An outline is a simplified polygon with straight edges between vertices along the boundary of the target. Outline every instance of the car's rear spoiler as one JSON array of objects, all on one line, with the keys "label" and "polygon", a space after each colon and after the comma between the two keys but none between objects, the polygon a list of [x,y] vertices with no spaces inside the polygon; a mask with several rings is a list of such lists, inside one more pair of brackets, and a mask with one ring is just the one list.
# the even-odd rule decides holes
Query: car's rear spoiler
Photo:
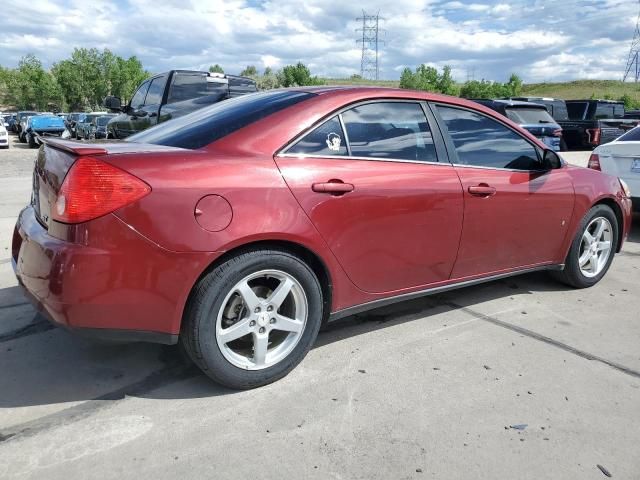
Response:
[{"label": "car's rear spoiler", "polygon": [[74,141],[64,140],[59,138],[41,137],[41,140],[46,144],[54,148],[72,153],[78,156],[90,156],[105,155],[109,152],[106,148],[95,145],[84,145]]}]

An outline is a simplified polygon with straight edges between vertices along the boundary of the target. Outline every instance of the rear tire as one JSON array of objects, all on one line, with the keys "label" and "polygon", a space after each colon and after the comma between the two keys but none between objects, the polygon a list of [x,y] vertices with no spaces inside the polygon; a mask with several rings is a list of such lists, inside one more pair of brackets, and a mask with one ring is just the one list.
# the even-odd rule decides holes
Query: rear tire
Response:
[{"label": "rear tire", "polygon": [[207,375],[218,383],[233,389],[249,389],[271,383],[285,376],[302,361],[315,341],[323,318],[323,306],[322,291],[318,280],[311,268],[295,255],[281,250],[264,249],[246,251],[229,259],[209,272],[199,281],[191,295],[184,316],[180,339],[190,358]]},{"label": "rear tire", "polygon": [[37,148],[38,146],[33,135],[29,134],[27,136],[27,141],[30,148]]},{"label": "rear tire", "polygon": [[[619,228],[616,216],[610,207],[600,204],[591,208],[580,223],[566,259],[564,271],[553,272],[555,279],[575,288],[588,288],[599,282],[607,272],[613,260],[618,240]],[[605,251],[604,247],[608,242],[608,250]],[[602,233],[598,232],[602,227]]]}]

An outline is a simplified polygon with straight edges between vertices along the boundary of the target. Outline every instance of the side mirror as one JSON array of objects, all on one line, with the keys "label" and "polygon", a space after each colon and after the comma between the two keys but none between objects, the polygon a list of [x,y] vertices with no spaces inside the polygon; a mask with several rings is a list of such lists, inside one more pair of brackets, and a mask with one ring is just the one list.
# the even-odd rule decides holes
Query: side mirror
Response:
[{"label": "side mirror", "polygon": [[121,111],[122,109],[121,100],[119,97],[111,96],[107,96],[104,100],[104,107],[105,107],[110,110]]},{"label": "side mirror", "polygon": [[543,168],[547,170],[558,169],[562,167],[562,160],[556,152],[552,150],[545,150],[543,158]]}]

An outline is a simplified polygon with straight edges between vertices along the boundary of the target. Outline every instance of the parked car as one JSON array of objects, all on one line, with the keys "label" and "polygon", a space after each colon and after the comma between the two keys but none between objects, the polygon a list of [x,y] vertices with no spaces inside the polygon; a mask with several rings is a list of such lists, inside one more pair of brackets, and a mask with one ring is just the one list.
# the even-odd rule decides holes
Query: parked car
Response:
[{"label": "parked car", "polygon": [[0,118],[0,148],[7,149],[9,148],[9,145],[8,132],[4,122],[4,119]]},{"label": "parked car", "polygon": [[120,98],[111,96],[105,98],[105,107],[112,111],[123,112],[111,120],[108,125],[109,136],[122,139],[169,119],[176,118],[219,101],[255,92],[257,88],[254,80],[245,77],[197,71],[179,70],[171,70],[143,82],[133,95],[129,103],[122,108]]},{"label": "parked car", "polygon": [[530,102],[540,104],[545,106],[547,110],[554,120],[559,121],[569,120],[567,106],[565,100],[548,97],[511,97],[510,100]]},{"label": "parked car", "polygon": [[26,122],[26,117],[33,115],[37,115],[39,112],[31,111],[20,111],[17,113],[16,120],[14,126],[14,132],[18,134],[19,140],[24,144],[24,137],[22,134],[22,129]]},{"label": "parked car", "polygon": [[105,115],[107,112],[93,112],[86,115],[76,122],[75,131],[75,139],[89,139],[93,130],[95,130],[95,123],[98,118]]},{"label": "parked car", "polygon": [[502,115],[474,102],[430,93],[396,89],[313,87],[263,92],[221,102],[131,136],[127,141],[87,144],[48,138],[35,166],[32,201],[19,215],[13,236],[11,261],[20,285],[53,322],[88,335],[173,344],[180,340],[191,357],[212,379],[232,388],[251,388],[277,380],[293,369],[306,356],[324,322],[416,297],[532,271],[548,269],[573,288],[590,287],[602,279],[629,233],[632,207],[627,188],[617,177],[565,164],[553,150]]},{"label": "parked car", "polygon": [[34,148],[38,147],[42,142],[43,137],[61,137],[66,128],[63,119],[53,114],[44,114],[27,117],[27,120],[24,135],[29,147]]},{"label": "parked car", "polygon": [[476,102],[486,106],[500,113],[530,132],[544,143],[555,151],[566,150],[562,142],[562,129],[550,115],[544,105],[528,102],[509,100],[493,100],[477,99]]},{"label": "parked car", "polygon": [[569,120],[558,122],[563,129],[563,137],[569,149],[592,149],[602,144],[607,143],[617,138],[636,125],[637,121],[630,119],[624,119],[625,111],[623,102],[604,100],[566,100],[569,116]]},{"label": "parked car", "polygon": [[83,112],[73,112],[69,114],[65,120],[65,124],[72,138],[77,138],[77,132],[76,127],[77,123],[83,121],[87,114]]},{"label": "parked car", "polygon": [[89,139],[102,139],[109,138],[107,130],[107,126],[110,120],[116,116],[113,114],[106,114],[108,115],[103,115],[97,118],[95,124],[92,128],[92,131],[90,132]]},{"label": "parked car", "polygon": [[14,114],[10,116],[5,125],[6,125],[7,130],[15,133],[16,129],[17,114]]},{"label": "parked car", "polygon": [[631,192],[631,196],[633,205],[633,210],[640,211],[640,127],[636,127],[614,141],[597,147],[593,152],[589,160],[588,167],[592,169],[599,170],[610,175],[614,175],[619,177],[627,183]]}]

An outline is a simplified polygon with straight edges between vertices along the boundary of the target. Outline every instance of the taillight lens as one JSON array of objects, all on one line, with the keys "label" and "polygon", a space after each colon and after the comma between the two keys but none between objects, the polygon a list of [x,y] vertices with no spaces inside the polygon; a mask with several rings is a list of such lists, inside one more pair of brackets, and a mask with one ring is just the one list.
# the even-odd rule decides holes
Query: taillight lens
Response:
[{"label": "taillight lens", "polygon": [[588,143],[592,145],[597,146],[600,144],[601,134],[601,130],[600,128],[596,128],[594,129],[587,129],[586,132],[587,132],[589,137],[588,142]]},{"label": "taillight lens", "polygon": [[57,221],[65,223],[82,223],[100,217],[138,200],[151,192],[151,187],[138,178],[114,166],[94,158],[82,157],[76,161],[67,174],[58,193],[57,200],[52,212],[52,218]]},{"label": "taillight lens", "polygon": [[588,163],[588,168],[596,170],[601,171],[600,159],[598,154],[593,153],[590,157]]},{"label": "taillight lens", "polygon": [[563,133],[563,130],[561,129],[557,129],[553,131],[552,136],[557,137],[562,137]]}]

